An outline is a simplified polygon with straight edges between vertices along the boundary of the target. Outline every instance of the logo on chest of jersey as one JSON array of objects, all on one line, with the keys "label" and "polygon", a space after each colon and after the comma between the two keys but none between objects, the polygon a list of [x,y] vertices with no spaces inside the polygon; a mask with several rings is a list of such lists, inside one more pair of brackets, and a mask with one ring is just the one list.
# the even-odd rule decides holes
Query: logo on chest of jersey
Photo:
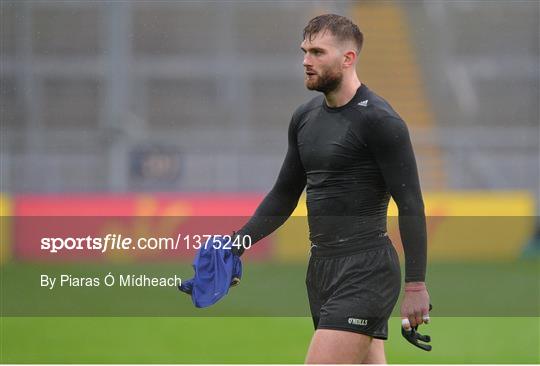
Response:
[{"label": "logo on chest of jersey", "polygon": [[368,100],[366,100],[359,102],[358,105],[365,107],[368,105]]},{"label": "logo on chest of jersey", "polygon": [[354,325],[366,326],[368,322],[368,320],[367,319],[349,318],[348,319],[348,323]]}]

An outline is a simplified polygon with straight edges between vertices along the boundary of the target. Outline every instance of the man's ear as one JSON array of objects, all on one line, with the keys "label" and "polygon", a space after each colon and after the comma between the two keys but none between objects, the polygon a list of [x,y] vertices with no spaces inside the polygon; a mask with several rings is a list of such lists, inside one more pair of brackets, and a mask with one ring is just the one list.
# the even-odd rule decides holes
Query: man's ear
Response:
[{"label": "man's ear", "polygon": [[344,55],[343,67],[345,68],[354,67],[356,62],[357,56],[357,52],[351,49],[347,51],[346,51]]}]

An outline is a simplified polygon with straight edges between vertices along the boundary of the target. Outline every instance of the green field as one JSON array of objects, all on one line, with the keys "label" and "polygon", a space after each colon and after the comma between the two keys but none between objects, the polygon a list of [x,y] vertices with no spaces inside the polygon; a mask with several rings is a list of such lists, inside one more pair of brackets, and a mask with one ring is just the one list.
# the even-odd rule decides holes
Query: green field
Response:
[{"label": "green field", "polygon": [[[2,266],[2,315],[0,329],[0,362],[5,363],[302,363],[313,331],[311,319],[300,314],[308,309],[303,281],[305,266],[246,263],[243,283],[212,309],[194,309],[188,297],[173,289],[80,289],[51,292],[36,285],[40,273],[98,274],[109,271],[166,275],[175,272],[187,276],[192,274],[188,265],[157,264],[147,265],[121,264],[68,265],[20,264],[13,263]],[[460,263],[432,264],[429,269],[430,292],[435,308],[432,314],[433,323],[422,329],[433,338],[433,352],[424,352],[408,344],[400,335],[400,318],[391,318],[387,355],[390,363],[540,363],[540,319],[538,315],[539,281],[539,261],[523,261],[514,263]],[[70,317],[36,316],[64,312],[74,315]],[[95,308],[98,316],[76,316],[90,314]],[[35,316],[16,316],[18,312],[22,314]]]},{"label": "green field", "polygon": [[[1,346],[3,363],[302,363],[312,334],[311,320],[307,318],[99,318],[3,318],[2,323]],[[400,319],[393,318],[390,325],[391,331],[387,346],[387,354],[389,363],[540,363],[538,336],[540,323],[538,318],[434,318],[432,324],[425,328],[432,337],[433,352],[424,352],[409,345],[399,335]]]}]

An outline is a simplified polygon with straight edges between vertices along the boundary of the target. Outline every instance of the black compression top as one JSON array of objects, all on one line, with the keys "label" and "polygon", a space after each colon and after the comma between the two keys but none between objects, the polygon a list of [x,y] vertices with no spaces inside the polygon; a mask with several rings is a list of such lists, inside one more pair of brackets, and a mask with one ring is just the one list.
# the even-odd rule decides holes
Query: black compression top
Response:
[{"label": "black compression top", "polygon": [[237,232],[241,235],[250,235],[254,243],[266,236],[283,224],[292,213],[303,190],[306,185],[308,216],[311,242],[319,247],[327,248],[356,245],[368,245],[372,239],[386,235],[386,223],[389,198],[392,196],[399,209],[399,226],[406,259],[406,282],[424,281],[426,268],[426,230],[424,208],[414,155],[407,127],[404,122],[385,100],[375,94],[362,84],[351,101],[342,107],[333,108],[327,107],[323,94],[300,106],[293,114],[288,133],[288,150],[276,183],[246,225]]}]

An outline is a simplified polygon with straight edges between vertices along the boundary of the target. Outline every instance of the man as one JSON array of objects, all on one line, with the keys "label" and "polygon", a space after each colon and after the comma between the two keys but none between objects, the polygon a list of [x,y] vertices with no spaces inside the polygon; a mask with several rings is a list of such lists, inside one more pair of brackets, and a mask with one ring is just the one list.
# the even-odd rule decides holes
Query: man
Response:
[{"label": "man", "polygon": [[304,53],[305,84],[308,89],[324,93],[296,109],[293,115],[288,131],[288,150],[276,183],[248,222],[237,234],[250,235],[254,243],[278,228],[292,213],[306,184],[308,216],[312,246],[306,282],[315,331],[306,358],[306,363],[385,363],[384,342],[388,335],[388,320],[399,295],[401,280],[398,257],[386,231],[386,216],[390,195],[399,208],[399,224],[406,260],[405,292],[400,312],[406,329],[428,321],[429,297],[425,284],[426,258],[426,231],[424,210],[415,159],[406,125],[388,103],[360,82],[356,73],[356,66],[364,37],[355,24],[345,17],[329,14],[313,18],[305,28],[301,48]]}]

